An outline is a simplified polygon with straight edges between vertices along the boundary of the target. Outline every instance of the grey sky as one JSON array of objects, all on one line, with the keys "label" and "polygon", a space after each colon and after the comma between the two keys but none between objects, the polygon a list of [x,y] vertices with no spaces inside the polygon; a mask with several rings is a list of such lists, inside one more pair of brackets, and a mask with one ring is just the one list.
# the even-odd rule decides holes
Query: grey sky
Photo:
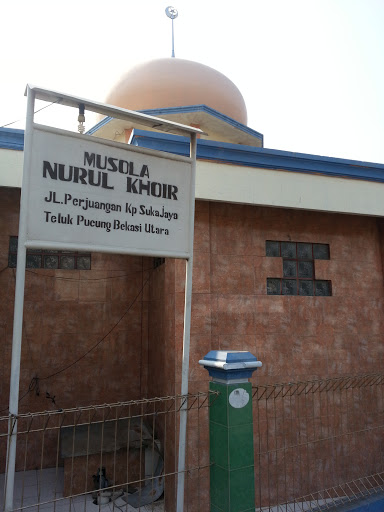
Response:
[{"label": "grey sky", "polygon": [[[2,37],[3,41],[0,116],[0,125],[25,117],[24,87],[27,82],[101,101],[111,86],[124,71],[140,61],[171,55],[171,22],[165,15],[166,5],[175,5],[180,15],[175,21],[176,57],[200,61],[226,74],[240,89],[248,107],[248,126],[265,134],[265,147],[384,163],[384,0],[240,0],[236,2],[209,0],[177,0],[173,3],[156,0],[115,0],[111,2],[84,0],[71,0],[61,3],[44,0],[9,2],[2,6]],[[76,129],[76,113],[56,106],[47,109],[36,117],[37,122],[52,122],[66,128]],[[88,116],[87,129],[94,122]],[[18,123],[10,126],[20,128],[24,123]]]}]

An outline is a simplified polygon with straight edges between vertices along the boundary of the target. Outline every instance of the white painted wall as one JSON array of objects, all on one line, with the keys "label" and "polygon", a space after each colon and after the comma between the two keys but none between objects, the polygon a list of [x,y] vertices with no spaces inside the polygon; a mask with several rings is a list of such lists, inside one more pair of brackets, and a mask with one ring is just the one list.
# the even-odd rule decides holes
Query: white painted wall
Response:
[{"label": "white painted wall", "polygon": [[[258,205],[365,215],[384,216],[384,184],[380,183],[307,174],[230,165],[203,161],[197,161],[196,188],[196,199],[253,204]],[[22,182],[23,152],[5,149],[0,149],[0,186],[20,188]]]},{"label": "white painted wall", "polygon": [[260,205],[332,212],[379,216],[384,216],[384,184],[360,180],[346,179],[299,173],[221,164],[217,163],[197,161],[196,188],[196,198],[209,200]]},{"label": "white painted wall", "polygon": [[19,151],[6,149],[0,149],[0,186],[7,187],[14,187],[21,188],[22,181],[23,159],[24,155],[23,151]]}]

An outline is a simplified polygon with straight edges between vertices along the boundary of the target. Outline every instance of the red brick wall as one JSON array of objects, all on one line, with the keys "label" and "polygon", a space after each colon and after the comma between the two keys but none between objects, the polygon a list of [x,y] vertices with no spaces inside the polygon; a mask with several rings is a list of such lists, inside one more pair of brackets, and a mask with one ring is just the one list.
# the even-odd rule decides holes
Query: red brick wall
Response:
[{"label": "red brick wall", "polygon": [[[48,270],[44,269],[26,271],[26,278],[20,390],[20,397],[25,393],[32,378],[37,374],[40,378],[40,397],[33,392],[20,402],[20,412],[71,407],[141,398],[147,394],[146,368],[148,337],[147,313],[148,302],[144,295],[134,301],[153,266],[151,258],[132,257],[94,253],[91,257],[91,271]],[[0,408],[6,407],[8,402],[13,320],[15,269],[7,268],[9,237],[18,234],[19,190],[2,188],[0,192],[0,270],[5,268],[0,275],[0,333],[2,350],[0,390],[1,398]],[[84,354],[113,328],[112,331],[101,344],[75,365],[54,377],[44,380],[44,378],[69,365]],[[46,398],[46,391],[56,398],[56,405]],[[121,323],[113,327],[122,318]]]},{"label": "red brick wall", "polygon": [[[197,202],[196,209],[190,367],[190,390],[205,389],[209,374],[198,366],[198,361],[211,349],[249,350],[265,364],[253,377],[254,382],[277,382],[382,370],[383,361],[384,301],[383,271],[384,253],[383,223],[380,232],[377,218],[219,203]],[[282,277],[282,259],[265,256],[265,240],[323,243],[330,245],[330,260],[315,260],[316,279],[332,280],[332,297],[269,296],[266,291],[266,277]],[[175,371],[175,381],[179,390],[184,300],[184,265],[178,260],[175,264],[175,352],[177,356]]]},{"label": "red brick wall", "polygon": [[[263,362],[263,368],[257,371],[252,379],[253,384],[284,382],[367,372],[382,371],[384,347],[383,273],[384,261],[384,224],[373,218],[206,202],[197,202],[196,206],[189,388],[191,392],[208,390],[208,372],[198,365],[198,361],[211,349],[236,350],[249,350]],[[267,296],[266,283],[267,277],[282,277],[282,259],[265,257],[265,240],[323,243],[330,245],[330,261],[315,260],[316,279],[332,280],[332,297]],[[170,353],[174,349],[176,356],[175,373],[176,391],[180,389],[183,314],[184,306],[184,266],[181,261],[175,261],[175,319],[174,342],[170,340]],[[208,463],[209,444],[206,417],[207,410],[201,410],[199,429],[193,422],[188,425],[187,465],[202,465]],[[200,488],[186,497],[191,510],[199,509],[199,496],[207,495],[209,487],[209,475],[203,472],[188,472],[186,489]],[[334,473],[335,481],[343,476]]]},{"label": "red brick wall", "polygon": [[[190,369],[190,389],[195,392],[206,386],[208,375],[197,363],[210,349],[238,349],[252,351],[265,365],[253,378],[262,381],[304,379],[380,369],[383,358],[383,223],[373,218],[196,201],[196,210]],[[19,404],[22,411],[56,407],[45,398],[46,391],[56,396],[57,408],[151,396],[170,394],[180,391],[184,298],[185,262],[169,259],[149,276],[152,269],[152,259],[93,253],[91,271],[64,271],[34,270],[26,273],[26,285],[20,392],[24,394],[33,376],[45,377],[73,362],[101,339],[124,314],[148,278],[143,294],[105,341],[73,367],[51,379],[40,381],[40,396],[30,395]],[[265,240],[289,240],[330,244],[330,261],[316,260],[316,277],[332,280],[333,297],[267,296],[266,278],[282,276],[282,259],[265,257]],[[0,331],[3,351],[1,389],[2,402],[7,405],[11,348],[15,271],[7,268],[9,236],[18,234],[19,190],[2,188],[0,206],[0,269],[6,268],[1,274]]]},{"label": "red brick wall", "polygon": [[383,279],[382,281],[384,287],[384,220],[382,219],[377,219],[377,223],[379,236],[379,245],[381,254],[382,270]]},{"label": "red brick wall", "polygon": [[[197,362],[211,349],[231,349],[248,350],[262,360],[264,367],[253,376],[253,382],[267,383],[382,370],[384,320],[383,307],[384,223],[374,218],[196,201],[190,365],[190,392],[208,390],[208,374]],[[166,395],[180,392],[183,326],[185,262],[169,259],[152,273],[152,259],[93,253],[91,271],[62,271],[34,270],[26,274],[25,304],[20,393],[24,394],[36,373],[41,379],[72,363],[106,335],[123,315],[143,286],[145,290],[119,324],[99,346],[74,366],[52,378],[40,381],[40,397],[31,392],[20,404],[21,412]],[[282,276],[282,259],[265,257],[265,240],[329,243],[331,260],[315,262],[316,278],[332,280],[333,297],[267,296],[266,278]],[[2,349],[0,390],[2,407],[8,406],[15,272],[7,268],[9,237],[18,231],[19,190],[0,189],[0,271],[1,298],[0,303],[0,333]],[[192,422],[188,426],[189,444],[187,460],[199,465],[208,463],[208,431]],[[170,450],[166,462],[168,472],[174,469],[175,453]],[[45,398],[46,391],[56,396],[56,406]],[[198,483],[192,474],[188,485],[193,490]],[[201,425],[205,425],[207,409],[200,414]],[[158,436],[162,438],[163,423],[158,423]],[[205,474],[200,492],[207,491]],[[168,431],[168,447],[172,444],[172,433]]]}]

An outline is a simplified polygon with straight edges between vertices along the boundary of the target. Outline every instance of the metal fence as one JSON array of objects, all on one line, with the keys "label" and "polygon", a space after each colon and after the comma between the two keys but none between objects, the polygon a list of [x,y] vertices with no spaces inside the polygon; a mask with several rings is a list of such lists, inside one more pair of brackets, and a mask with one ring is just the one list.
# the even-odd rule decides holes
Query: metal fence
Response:
[{"label": "metal fence", "polygon": [[[185,511],[209,510],[208,407],[214,397],[213,393],[198,393],[185,396],[177,396],[63,410],[24,414],[18,415],[17,428],[17,444],[16,473],[14,488],[14,510],[39,511],[96,510],[96,506],[112,510],[175,510],[176,498],[179,419],[181,408],[187,409],[188,424],[185,479]],[[1,506],[4,507],[5,499],[3,489],[7,479],[6,468],[8,417],[2,417],[0,421],[0,455],[1,465],[0,486]]]},{"label": "metal fence", "polygon": [[[186,406],[188,418],[185,481],[185,511],[209,511],[209,435],[208,408],[217,395],[209,392],[71,409],[22,414],[17,417],[17,470],[14,488],[14,510],[39,511],[119,510],[174,511],[176,503],[179,422],[181,409]],[[330,510],[343,504],[384,491],[384,374],[370,374],[312,381],[258,386],[253,388],[256,506],[257,511],[294,512]],[[9,417],[2,417],[0,423],[0,508],[4,508],[4,489]]]},{"label": "metal fence", "polygon": [[384,374],[368,374],[312,381],[260,386],[253,388],[253,398],[255,437],[256,510],[271,511],[316,511],[329,510],[360,498],[384,491]]}]

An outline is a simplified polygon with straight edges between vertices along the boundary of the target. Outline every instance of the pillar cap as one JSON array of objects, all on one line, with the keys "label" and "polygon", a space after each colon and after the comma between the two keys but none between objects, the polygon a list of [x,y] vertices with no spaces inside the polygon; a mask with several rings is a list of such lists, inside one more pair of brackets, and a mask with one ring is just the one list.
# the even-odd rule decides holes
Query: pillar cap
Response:
[{"label": "pillar cap", "polygon": [[203,359],[199,361],[199,364],[205,367],[208,371],[210,376],[215,380],[223,380],[228,381],[248,379],[257,368],[262,366],[262,363],[253,355],[247,351],[228,351],[212,350]]}]

